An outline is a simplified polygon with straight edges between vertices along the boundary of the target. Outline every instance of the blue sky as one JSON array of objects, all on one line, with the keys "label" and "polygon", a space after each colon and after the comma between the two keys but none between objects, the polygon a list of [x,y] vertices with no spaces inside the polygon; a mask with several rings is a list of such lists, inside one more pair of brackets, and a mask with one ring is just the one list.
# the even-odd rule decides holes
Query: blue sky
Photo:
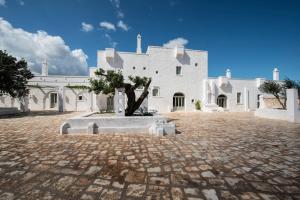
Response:
[{"label": "blue sky", "polygon": [[[275,66],[279,68],[282,79],[285,75],[290,78],[300,80],[300,1],[283,1],[274,0],[244,1],[226,0],[222,1],[204,0],[85,0],[0,0],[0,15],[2,24],[0,20],[0,49],[6,48],[9,52],[18,56],[28,58],[32,65],[36,65],[42,58],[47,57],[52,65],[52,72],[72,74],[72,72],[83,73],[71,67],[66,67],[65,65],[79,66],[83,65],[96,66],[96,51],[108,47],[115,46],[118,51],[136,51],[136,34],[141,32],[143,39],[143,51],[145,51],[148,45],[162,45],[173,39],[182,38],[186,48],[194,49],[207,50],[209,54],[209,76],[216,76],[223,75],[227,67],[231,69],[233,77],[247,78],[262,77],[271,78],[272,70]],[[10,43],[13,41],[17,42],[22,48]],[[33,53],[26,56],[27,48]],[[32,39],[24,40],[23,34]],[[62,55],[66,55],[67,60],[63,60]],[[38,65],[32,69],[38,71]],[[17,29],[22,28],[21,34]]]}]

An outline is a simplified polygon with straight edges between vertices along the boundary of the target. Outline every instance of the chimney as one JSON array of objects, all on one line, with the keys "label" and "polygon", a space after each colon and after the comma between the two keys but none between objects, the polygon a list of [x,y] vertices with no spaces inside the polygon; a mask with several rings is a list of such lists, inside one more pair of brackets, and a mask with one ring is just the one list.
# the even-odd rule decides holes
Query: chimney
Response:
[{"label": "chimney", "polygon": [[46,58],[42,64],[42,74],[41,72],[42,76],[48,76],[48,64]]},{"label": "chimney", "polygon": [[226,71],[226,77],[230,79],[231,79],[231,71],[232,70],[228,69]]},{"label": "chimney", "polygon": [[137,37],[137,47],[136,52],[137,54],[141,54],[142,52],[141,44],[141,40],[142,38],[140,34],[138,34]]},{"label": "chimney", "polygon": [[273,80],[275,81],[279,81],[279,70],[275,67],[273,71]]}]

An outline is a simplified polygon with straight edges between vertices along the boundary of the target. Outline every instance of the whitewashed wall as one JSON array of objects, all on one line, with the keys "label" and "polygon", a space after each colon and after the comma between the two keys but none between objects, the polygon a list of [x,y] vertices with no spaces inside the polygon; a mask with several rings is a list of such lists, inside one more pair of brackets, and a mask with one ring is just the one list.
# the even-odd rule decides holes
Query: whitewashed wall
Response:
[{"label": "whitewashed wall", "polygon": [[[202,51],[190,50],[186,49],[183,58],[177,58],[175,54],[175,49],[173,48],[155,47],[149,46],[146,54],[141,54],[122,52],[115,52],[113,59],[107,59],[106,55],[106,51],[98,51],[98,61],[97,66],[105,70],[122,70],[125,77],[130,75],[137,76],[144,76],[152,78],[151,89],[154,87],[159,87],[159,97],[152,97],[152,90],[150,92],[148,102],[149,109],[157,110],[160,112],[170,112],[173,107],[173,95],[178,92],[185,94],[185,111],[194,111],[195,106],[192,100],[202,99],[202,87],[200,87],[203,79],[207,78],[207,51]],[[182,66],[182,75],[176,75],[176,66]],[[198,66],[194,66],[196,62]]]},{"label": "whitewashed wall", "polygon": [[[256,110],[258,101],[259,101],[257,96],[263,93],[259,91],[256,79],[251,79],[247,80],[243,79],[228,79],[228,83],[227,86],[225,86],[219,87],[219,82],[218,78],[209,78],[208,81],[212,80],[215,84],[215,96],[214,100],[216,104],[217,102],[217,97],[222,94],[226,96],[227,98],[227,109],[230,111],[234,111],[238,112],[247,111],[247,109],[252,110]],[[241,103],[237,104],[237,93],[240,92],[241,94]],[[248,106],[244,104],[246,103],[245,99],[247,95],[245,93],[245,87],[248,91]]]}]

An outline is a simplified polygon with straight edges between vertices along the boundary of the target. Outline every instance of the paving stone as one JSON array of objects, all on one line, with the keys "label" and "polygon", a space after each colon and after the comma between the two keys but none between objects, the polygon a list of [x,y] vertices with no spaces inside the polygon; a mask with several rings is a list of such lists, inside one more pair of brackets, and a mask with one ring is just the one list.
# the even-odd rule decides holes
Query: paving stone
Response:
[{"label": "paving stone", "polygon": [[69,176],[65,176],[61,178],[54,184],[54,187],[58,190],[62,190],[60,191],[64,190],[68,187],[74,182],[75,182],[76,178],[74,177]]},{"label": "paving stone", "polygon": [[94,175],[100,171],[101,169],[101,167],[97,166],[90,166],[89,168],[85,173],[85,175]]},{"label": "paving stone", "polygon": [[213,189],[206,189],[202,190],[203,195],[205,196],[207,200],[218,200],[219,199],[217,195],[215,190]]},{"label": "paving stone", "polygon": [[0,124],[0,199],[50,199],[118,199],[122,198],[129,199],[197,199],[215,198],[214,190],[218,199],[249,199],[253,200],[272,199],[280,199],[289,200],[300,199],[299,189],[300,157],[299,135],[300,125],[282,121],[259,119],[254,117],[252,113],[195,113],[170,113],[166,115],[176,123],[179,134],[174,137],[156,137],[146,134],[105,134],[72,136],[59,134],[59,127],[67,119],[80,113],[33,112],[27,115],[15,117],[1,117]]},{"label": "paving stone", "polygon": [[130,184],[130,186],[129,184],[126,192],[126,196],[138,197],[142,197],[145,192],[146,188],[146,185],[142,184]]},{"label": "paving stone", "polygon": [[98,185],[91,185],[87,188],[86,192],[99,193],[102,191],[103,187],[102,187]]},{"label": "paving stone", "polygon": [[210,171],[206,171],[201,173],[202,177],[207,178],[212,178],[217,177]]},{"label": "paving stone", "polygon": [[174,187],[171,189],[171,192],[173,200],[179,200],[183,199],[183,193],[181,189],[182,188],[178,188]]},{"label": "paving stone", "polygon": [[131,183],[144,183],[145,179],[146,176],[144,172],[131,171],[130,170],[126,176],[125,181]]}]

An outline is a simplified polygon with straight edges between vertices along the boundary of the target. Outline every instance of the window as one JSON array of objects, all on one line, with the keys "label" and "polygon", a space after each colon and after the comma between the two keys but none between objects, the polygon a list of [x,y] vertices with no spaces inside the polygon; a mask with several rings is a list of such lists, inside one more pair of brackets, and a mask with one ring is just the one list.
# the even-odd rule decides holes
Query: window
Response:
[{"label": "window", "polygon": [[79,95],[78,97],[78,101],[83,101],[83,95]]},{"label": "window", "polygon": [[158,74],[158,71],[154,72],[157,74]]},{"label": "window", "polygon": [[146,67],[143,67],[143,70],[146,70]]},{"label": "window", "polygon": [[135,68],[137,67],[133,66],[133,70],[137,69]]},{"label": "window", "polygon": [[241,92],[238,92],[237,95],[237,104],[241,104]]},{"label": "window", "polygon": [[176,66],[176,75],[182,75],[181,68],[181,66]]},{"label": "window", "polygon": [[198,65],[198,63],[195,63],[195,67],[199,66]]},{"label": "window", "polygon": [[152,96],[156,97],[159,96],[159,87],[154,87],[152,91]]}]

